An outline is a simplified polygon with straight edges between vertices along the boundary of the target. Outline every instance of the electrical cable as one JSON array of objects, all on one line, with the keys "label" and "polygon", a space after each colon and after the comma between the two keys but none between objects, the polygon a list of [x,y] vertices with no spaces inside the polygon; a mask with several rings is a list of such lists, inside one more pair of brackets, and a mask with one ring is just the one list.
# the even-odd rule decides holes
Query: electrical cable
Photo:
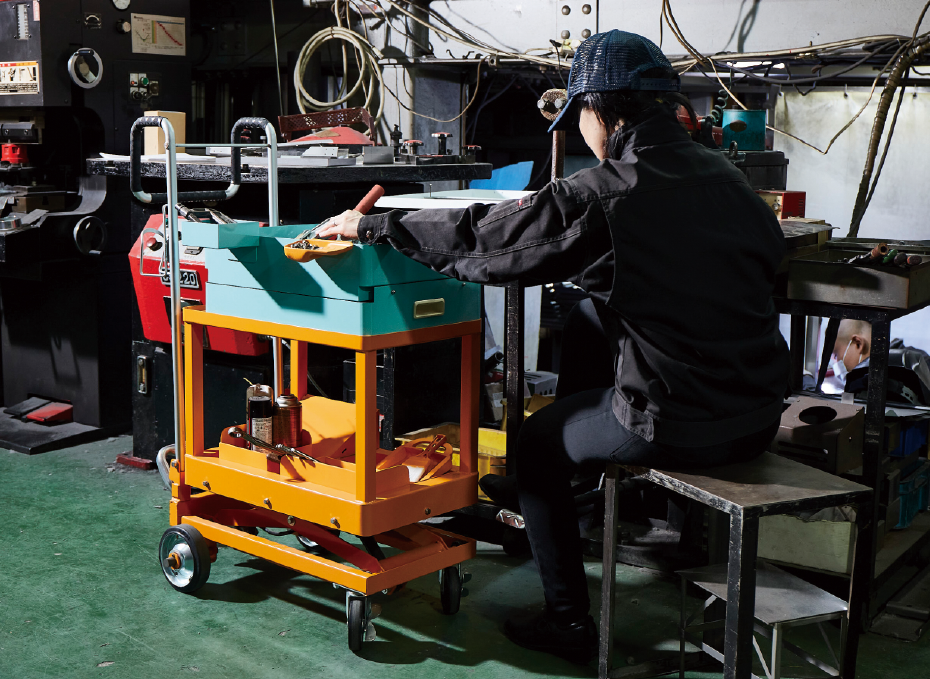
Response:
[{"label": "electrical cable", "polygon": [[449,123],[459,119],[465,114],[474,102],[477,96],[481,78],[481,68],[487,57],[483,57],[478,63],[477,80],[475,90],[470,100],[459,114],[452,118],[447,120],[440,119],[419,113],[402,102],[389,86],[382,80],[381,85],[397,102],[404,109],[416,116],[437,122],[444,123]]},{"label": "electrical cable", "polygon": [[[339,10],[341,6],[340,0],[336,0],[334,5],[337,21],[337,27],[329,27],[318,32],[307,41],[299,52],[293,75],[298,107],[301,112],[330,110],[349,101],[361,89],[364,95],[364,108],[370,111],[377,92],[378,96],[378,108],[373,114],[375,124],[381,118],[385,99],[381,93],[386,88],[378,61],[383,57],[382,53],[361,35],[348,28],[342,26],[342,20]],[[342,42],[343,58],[343,82],[335,99],[331,101],[321,101],[311,96],[304,87],[303,82],[306,69],[314,53],[331,40],[338,40]],[[359,75],[354,84],[349,88],[348,60],[345,51],[347,44],[353,48],[359,65]]]},{"label": "electrical cable", "polygon": [[285,115],[280,73],[280,62],[274,8],[274,0],[269,0],[271,16],[272,32],[274,45],[275,61],[275,71],[277,82],[280,115],[283,116]]}]

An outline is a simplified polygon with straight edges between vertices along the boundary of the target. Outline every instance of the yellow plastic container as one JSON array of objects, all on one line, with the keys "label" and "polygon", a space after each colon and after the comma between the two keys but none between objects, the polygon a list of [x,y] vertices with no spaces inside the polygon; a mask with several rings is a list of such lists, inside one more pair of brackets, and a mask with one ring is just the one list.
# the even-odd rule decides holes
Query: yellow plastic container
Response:
[{"label": "yellow plastic container", "polygon": [[[506,433],[501,430],[478,428],[478,479],[487,474],[506,476]],[[444,435],[449,443],[453,446],[453,465],[459,465],[459,423],[444,423],[433,427],[419,430],[399,436],[398,440],[405,443],[416,439],[431,438],[437,435]],[[478,495],[480,500],[491,501],[479,488]]]}]

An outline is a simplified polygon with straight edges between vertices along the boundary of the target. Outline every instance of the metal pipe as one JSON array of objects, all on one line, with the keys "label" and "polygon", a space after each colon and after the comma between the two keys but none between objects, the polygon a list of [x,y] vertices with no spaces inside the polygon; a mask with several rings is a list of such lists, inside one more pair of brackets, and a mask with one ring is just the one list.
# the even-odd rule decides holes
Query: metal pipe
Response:
[{"label": "metal pipe", "polygon": [[274,127],[271,123],[266,121],[264,129],[269,152],[268,165],[269,199],[269,225],[276,226],[280,225],[278,210],[278,184],[277,161],[277,133]]},{"label": "metal pipe", "polygon": [[182,445],[182,429],[181,425],[184,383],[182,349],[182,331],[183,325],[180,289],[178,219],[176,211],[173,207],[177,202],[177,164],[175,134],[172,126],[168,119],[163,117],[160,121],[160,127],[165,132],[167,160],[166,174],[168,211],[167,212],[168,223],[167,227],[170,246],[169,266],[172,324],[172,370],[174,381],[173,399],[174,405],[174,434],[175,448],[179,469],[183,471],[184,457],[184,449]]},{"label": "metal pipe", "polygon": [[[268,149],[268,174],[269,226],[276,226],[280,224],[278,209],[278,183],[277,160],[277,133],[274,127],[270,122],[266,122],[264,127]],[[276,398],[284,393],[282,339],[275,336],[272,340],[274,393]]]},{"label": "metal pipe", "polygon": [[284,394],[283,363],[282,339],[277,337],[271,337],[272,352],[273,360],[273,387],[275,399]]}]

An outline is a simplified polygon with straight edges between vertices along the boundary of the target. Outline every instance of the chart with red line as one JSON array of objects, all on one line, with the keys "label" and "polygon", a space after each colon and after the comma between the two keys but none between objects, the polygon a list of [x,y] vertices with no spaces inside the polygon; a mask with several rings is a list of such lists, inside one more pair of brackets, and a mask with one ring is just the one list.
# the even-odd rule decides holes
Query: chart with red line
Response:
[{"label": "chart with red line", "polygon": [[141,14],[132,13],[131,17],[132,31],[132,52],[137,53],[182,56],[186,55],[186,22],[184,17],[177,17]]}]

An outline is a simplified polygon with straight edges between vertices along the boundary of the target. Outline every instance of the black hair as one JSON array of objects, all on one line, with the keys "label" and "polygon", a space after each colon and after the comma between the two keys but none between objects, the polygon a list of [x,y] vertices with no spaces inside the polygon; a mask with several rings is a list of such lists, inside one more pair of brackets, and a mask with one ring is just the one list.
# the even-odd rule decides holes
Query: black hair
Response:
[{"label": "black hair", "polygon": [[[634,124],[648,117],[664,110],[677,111],[679,106],[684,107],[690,117],[693,128],[692,138],[697,140],[700,128],[697,116],[689,99],[680,93],[672,91],[667,92],[644,90],[615,90],[603,92],[589,92],[581,95],[581,109],[590,109],[611,133],[605,143],[605,155],[612,157],[611,151],[614,147],[615,138],[620,132],[620,121],[627,125]],[[643,74],[643,77],[669,77],[665,69],[652,69]]]}]

